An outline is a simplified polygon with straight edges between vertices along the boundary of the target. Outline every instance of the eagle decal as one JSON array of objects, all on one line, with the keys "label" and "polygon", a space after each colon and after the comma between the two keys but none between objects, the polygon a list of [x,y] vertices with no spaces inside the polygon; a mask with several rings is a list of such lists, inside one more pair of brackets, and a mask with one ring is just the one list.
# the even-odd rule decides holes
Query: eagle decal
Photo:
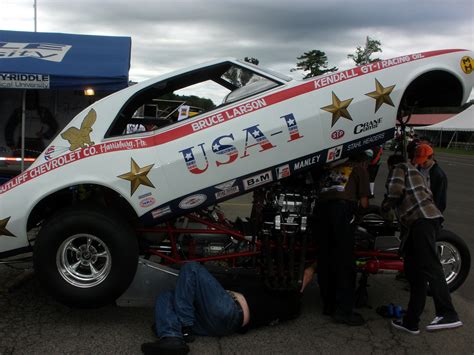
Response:
[{"label": "eagle decal", "polygon": [[80,128],[72,127],[68,128],[65,132],[61,134],[61,137],[70,143],[69,151],[73,151],[79,148],[84,148],[95,144],[90,138],[90,134],[93,130],[92,127],[96,120],[97,116],[95,109],[91,109],[84,119],[82,123]]}]

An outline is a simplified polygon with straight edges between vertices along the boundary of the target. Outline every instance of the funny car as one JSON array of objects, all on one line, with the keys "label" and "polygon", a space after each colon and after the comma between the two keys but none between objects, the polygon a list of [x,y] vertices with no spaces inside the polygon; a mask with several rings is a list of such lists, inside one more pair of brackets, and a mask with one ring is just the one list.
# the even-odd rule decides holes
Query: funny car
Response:
[{"label": "funny car", "polygon": [[[269,186],[285,186],[285,182],[326,164],[340,160],[393,138],[396,119],[404,116],[414,107],[461,106],[467,99],[473,87],[473,52],[466,50],[454,49],[418,53],[385,60],[300,81],[243,61],[225,58],[194,66],[136,84],[95,102],[73,118],[27,170],[0,186],[0,259],[32,251],[36,273],[44,286],[62,302],[79,305],[102,304],[114,300],[128,287],[136,271],[138,258],[154,249],[163,262],[177,261],[171,256],[201,248],[206,250],[205,256],[222,260],[212,252],[225,250],[220,243],[185,243],[187,236],[203,231],[198,228],[179,230],[183,218],[206,225],[205,235],[242,237],[247,251],[237,250],[243,258],[260,252],[248,244],[259,245],[258,235],[268,224],[254,225],[252,233],[236,232],[233,225],[217,224],[201,214],[210,206],[246,193],[262,191]],[[186,117],[172,115],[167,106],[171,95],[209,96],[215,104]],[[297,201],[296,194],[288,194],[287,213],[304,204]],[[299,232],[304,231],[309,221],[300,214],[300,218],[286,225],[297,225]],[[172,235],[182,238],[181,243],[171,243],[168,231],[174,228]],[[271,229],[278,230],[281,220],[272,217]]]}]

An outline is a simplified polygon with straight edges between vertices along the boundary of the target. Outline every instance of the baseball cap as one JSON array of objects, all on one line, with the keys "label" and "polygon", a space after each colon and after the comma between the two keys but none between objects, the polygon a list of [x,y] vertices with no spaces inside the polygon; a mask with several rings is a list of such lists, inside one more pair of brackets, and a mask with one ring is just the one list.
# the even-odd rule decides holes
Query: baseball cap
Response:
[{"label": "baseball cap", "polygon": [[414,163],[419,165],[423,164],[427,160],[429,156],[433,155],[433,151],[432,147],[427,144],[420,144],[416,147],[414,157]]}]

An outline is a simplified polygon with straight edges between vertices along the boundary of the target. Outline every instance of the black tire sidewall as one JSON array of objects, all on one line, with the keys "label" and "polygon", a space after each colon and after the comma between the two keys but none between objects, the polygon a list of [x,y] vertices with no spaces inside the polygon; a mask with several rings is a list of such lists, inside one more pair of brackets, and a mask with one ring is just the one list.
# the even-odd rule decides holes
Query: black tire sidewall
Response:
[{"label": "black tire sidewall", "polygon": [[461,237],[454,233],[450,231],[442,228],[438,236],[436,242],[440,242],[444,241],[451,244],[458,250],[461,257],[461,268],[456,278],[450,283],[448,285],[450,292],[452,292],[459,288],[464,282],[468,275],[470,270],[471,260],[470,253],[467,245]]},{"label": "black tire sidewall", "polygon": [[[111,213],[92,206],[82,206],[69,208],[57,214],[43,224],[35,243],[34,252],[34,267],[42,285],[59,301],[69,305],[83,307],[96,307],[112,302],[122,294],[132,281],[136,271],[138,259],[138,245],[136,237],[130,226],[120,220],[120,218]],[[60,275],[56,262],[56,256],[59,248],[66,239],[73,235],[83,233],[92,235],[100,239],[108,248],[111,256],[111,269],[107,277],[98,285],[87,288],[82,288],[71,285]]]}]

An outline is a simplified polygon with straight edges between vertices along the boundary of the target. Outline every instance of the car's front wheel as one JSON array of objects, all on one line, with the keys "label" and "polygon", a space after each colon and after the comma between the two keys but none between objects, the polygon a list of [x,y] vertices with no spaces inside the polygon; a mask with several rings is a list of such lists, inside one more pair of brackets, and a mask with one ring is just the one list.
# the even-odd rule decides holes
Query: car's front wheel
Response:
[{"label": "car's front wheel", "polygon": [[114,301],[124,292],[131,282],[136,272],[138,257],[138,243],[132,228],[115,215],[90,206],[82,206],[67,209],[55,215],[44,223],[37,237],[34,249],[34,267],[42,285],[59,301],[69,305],[83,307],[97,307]]}]

